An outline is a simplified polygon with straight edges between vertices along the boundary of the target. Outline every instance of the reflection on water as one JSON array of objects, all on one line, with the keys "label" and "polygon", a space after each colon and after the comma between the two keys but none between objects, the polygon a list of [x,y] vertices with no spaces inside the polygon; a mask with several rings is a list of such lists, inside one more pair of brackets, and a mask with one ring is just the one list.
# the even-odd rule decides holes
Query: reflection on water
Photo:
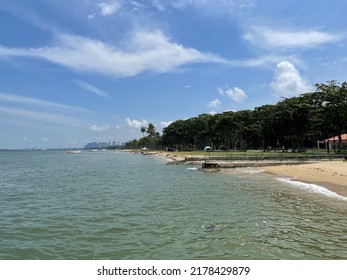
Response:
[{"label": "reflection on water", "polygon": [[347,259],[347,202],[280,182],[269,175],[248,170],[235,170],[224,172],[202,172],[194,167],[172,165],[167,167],[161,158],[115,152],[93,153],[83,153],[79,155],[67,155],[62,152],[0,152],[0,167],[3,171],[0,183],[0,209],[2,216],[0,223],[0,259]]}]

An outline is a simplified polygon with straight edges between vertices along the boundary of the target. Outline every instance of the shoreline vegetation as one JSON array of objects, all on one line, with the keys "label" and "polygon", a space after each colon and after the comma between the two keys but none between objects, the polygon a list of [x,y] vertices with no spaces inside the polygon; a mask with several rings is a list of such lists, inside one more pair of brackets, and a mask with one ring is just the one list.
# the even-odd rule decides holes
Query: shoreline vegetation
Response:
[{"label": "shoreline vegetation", "polygon": [[163,128],[162,136],[156,131],[156,127],[150,122],[147,127],[141,127],[142,138],[125,143],[125,147],[131,149],[140,149],[146,147],[152,150],[166,149],[184,151],[198,151],[210,146],[212,150],[244,151],[257,150],[269,152],[281,150],[285,152],[303,152],[313,149],[324,149],[328,152],[336,152],[347,151],[347,116],[346,112],[347,102],[347,81],[341,84],[336,81],[329,81],[325,84],[316,83],[316,91],[289,98],[283,98],[278,103],[265,105],[247,110],[229,111],[213,114],[202,114],[186,119],[182,119],[171,122],[167,127]]},{"label": "shoreline vegetation", "polygon": [[241,153],[229,152],[213,152],[209,153],[203,152],[181,152],[159,151],[125,150],[130,152],[139,153],[146,155],[158,156],[168,160],[168,164],[178,164],[201,165],[205,162],[217,163],[219,169],[232,168],[244,168],[248,167],[260,169],[276,177],[288,178],[295,181],[319,185],[341,196],[347,197],[347,162],[342,155],[328,155],[316,153],[309,155],[298,154],[288,155],[283,155],[279,153],[275,153],[271,154],[258,152],[245,152]]},{"label": "shoreline vegetation", "polygon": [[[207,170],[225,168],[251,167],[260,169],[279,178],[284,177],[288,180],[305,182],[322,186],[347,198],[347,116],[346,112],[347,100],[347,82],[340,83],[334,80],[323,83],[315,83],[315,91],[288,98],[283,98],[275,104],[270,104],[257,107],[252,110],[230,111],[213,114],[203,114],[187,119],[175,120],[163,129],[162,136],[157,132],[155,126],[151,123],[140,129],[144,137],[127,142],[125,147],[129,149],[142,149],[142,153],[146,155],[155,154],[172,161],[168,164],[201,164],[202,168]],[[168,152],[151,152],[164,149]]]}]

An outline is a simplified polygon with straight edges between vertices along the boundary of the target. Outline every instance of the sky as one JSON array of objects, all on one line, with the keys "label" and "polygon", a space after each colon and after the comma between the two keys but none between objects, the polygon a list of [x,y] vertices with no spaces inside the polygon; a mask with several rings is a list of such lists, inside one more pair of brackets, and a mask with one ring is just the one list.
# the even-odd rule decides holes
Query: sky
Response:
[{"label": "sky", "polygon": [[59,148],[82,147],[89,142],[125,142],[142,136],[140,129],[153,122],[159,132],[173,121],[190,118],[205,113],[211,114],[249,109],[268,104],[274,104],[283,99],[315,90],[314,84],[334,80],[342,83],[347,80],[347,33],[345,20],[347,8],[347,0],[280,0],[276,1],[264,0],[92,0],[0,0],[0,149],[29,148]]}]

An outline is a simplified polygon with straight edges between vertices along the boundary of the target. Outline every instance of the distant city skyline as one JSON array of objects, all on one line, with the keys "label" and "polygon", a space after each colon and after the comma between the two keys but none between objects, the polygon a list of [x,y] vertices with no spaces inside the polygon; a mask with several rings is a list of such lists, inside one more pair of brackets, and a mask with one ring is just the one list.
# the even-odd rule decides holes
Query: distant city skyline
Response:
[{"label": "distant city skyline", "polygon": [[175,120],[189,118],[205,113],[211,114],[249,109],[266,104],[273,104],[284,98],[295,96],[314,90],[314,84],[330,80],[345,81],[347,62],[347,36],[345,20],[347,1],[341,0],[324,1],[216,0],[197,1],[185,0],[170,1],[158,0],[104,0],[96,1],[88,0],[12,1],[0,0],[0,131],[0,148],[54,148],[83,147],[86,143],[116,141],[125,142],[142,137],[141,127],[153,122],[158,132]]},{"label": "distant city skyline", "polygon": [[120,147],[125,145],[125,143],[123,141],[122,143],[118,141],[110,141],[108,142],[95,142],[87,143],[84,145],[84,149],[98,149],[114,147]]}]

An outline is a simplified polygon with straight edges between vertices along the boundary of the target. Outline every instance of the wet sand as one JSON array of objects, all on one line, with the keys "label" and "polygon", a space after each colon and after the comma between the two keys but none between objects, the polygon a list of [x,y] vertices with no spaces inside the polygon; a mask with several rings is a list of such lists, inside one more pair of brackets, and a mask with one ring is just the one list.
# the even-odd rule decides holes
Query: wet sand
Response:
[{"label": "wet sand", "polygon": [[272,174],[293,179],[294,180],[300,181],[308,183],[313,183],[325,187],[330,190],[340,195],[347,197],[347,161],[337,160],[339,161],[325,161],[313,163],[304,164],[296,165],[283,165],[263,167],[260,168]]}]

